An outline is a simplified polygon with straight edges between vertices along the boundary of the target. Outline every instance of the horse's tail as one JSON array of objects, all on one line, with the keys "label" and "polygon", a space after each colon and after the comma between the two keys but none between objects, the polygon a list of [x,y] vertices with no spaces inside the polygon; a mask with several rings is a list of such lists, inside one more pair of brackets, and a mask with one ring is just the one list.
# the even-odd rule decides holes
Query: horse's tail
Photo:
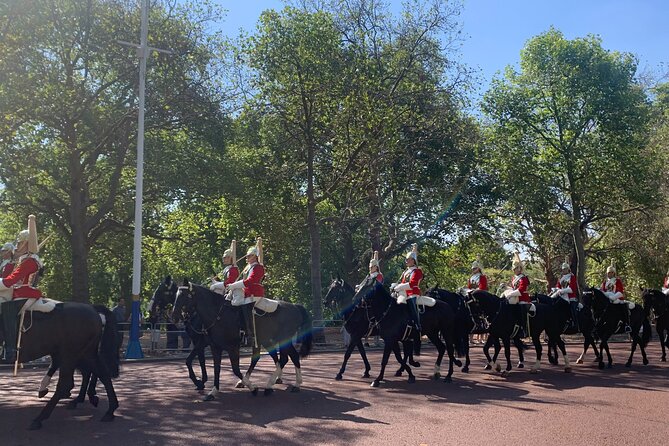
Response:
[{"label": "horse's tail", "polygon": [[313,345],[312,320],[310,315],[306,309],[301,305],[297,305],[298,308],[302,316],[302,323],[299,329],[299,334],[301,341],[301,346],[299,352],[300,358],[306,358],[310,353],[312,349]]},{"label": "horse's tail", "polygon": [[648,318],[644,316],[643,318],[642,325],[643,331],[641,341],[641,347],[645,348],[648,344],[651,339],[652,334],[652,330],[650,322]]},{"label": "horse's tail", "polygon": [[99,365],[103,368],[98,374],[100,375],[107,374],[112,378],[117,378],[119,375],[120,358],[119,360],[118,330],[117,323],[114,315],[107,307],[100,305],[94,305],[95,310],[104,316],[106,321],[104,326],[98,354]]}]

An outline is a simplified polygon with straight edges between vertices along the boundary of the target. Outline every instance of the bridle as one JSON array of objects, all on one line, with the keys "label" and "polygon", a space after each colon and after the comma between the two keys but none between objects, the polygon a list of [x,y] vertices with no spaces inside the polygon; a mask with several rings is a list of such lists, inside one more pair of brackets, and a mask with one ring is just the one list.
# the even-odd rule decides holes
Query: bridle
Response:
[{"label": "bridle", "polygon": [[[207,326],[202,328],[202,332],[194,329],[195,332],[202,334],[208,334],[208,331],[221,321],[221,315],[225,306],[225,300],[221,298],[221,303],[217,312],[216,316],[211,324]],[[187,285],[189,286],[182,286],[178,288],[177,295],[177,300],[178,298],[178,294],[181,292],[187,291],[187,298],[195,302],[195,293],[194,295],[192,284]]]}]

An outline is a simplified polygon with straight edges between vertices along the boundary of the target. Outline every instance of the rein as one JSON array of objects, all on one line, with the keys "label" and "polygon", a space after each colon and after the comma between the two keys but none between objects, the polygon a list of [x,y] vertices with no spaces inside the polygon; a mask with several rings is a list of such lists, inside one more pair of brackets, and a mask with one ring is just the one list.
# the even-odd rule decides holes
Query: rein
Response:
[{"label": "rein", "polygon": [[[221,314],[223,309],[225,305],[225,300],[222,300],[214,321],[208,326],[202,328],[202,332],[199,334],[208,334],[208,331],[221,321]],[[188,290],[191,299],[195,300],[195,296],[191,293],[193,293],[192,286],[187,288],[183,288],[183,290]],[[199,332],[195,328],[194,331]]]}]

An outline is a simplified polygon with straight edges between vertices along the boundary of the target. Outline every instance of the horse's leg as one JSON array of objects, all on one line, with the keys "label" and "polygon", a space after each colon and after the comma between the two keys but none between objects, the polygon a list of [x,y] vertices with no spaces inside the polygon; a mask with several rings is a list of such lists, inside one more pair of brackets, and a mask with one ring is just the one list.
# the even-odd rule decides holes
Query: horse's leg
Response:
[{"label": "horse's leg", "polygon": [[[444,344],[441,340],[438,334],[431,333],[426,336],[434,344],[438,351],[438,355],[435,363],[434,370],[432,377],[435,381],[441,377],[441,365],[446,348]],[[452,364],[451,366],[451,374],[452,372]]]},{"label": "horse's leg", "polygon": [[485,367],[485,370],[490,370],[494,368],[494,362],[489,353],[489,349],[493,344],[493,340],[491,335],[488,335],[488,336],[485,343],[482,348],[487,361],[487,363]]},{"label": "horse's leg", "polygon": [[41,398],[45,396],[49,391],[48,387],[50,383],[53,376],[58,368],[57,360],[52,357],[52,361],[48,370],[45,375],[42,379],[38,391],[38,397]]},{"label": "horse's leg", "polygon": [[95,374],[91,374],[91,378],[90,382],[88,386],[87,394],[90,402],[94,407],[98,407],[99,399],[96,392],[96,387],[99,377]]},{"label": "horse's leg", "polygon": [[503,338],[504,351],[507,364],[506,370],[502,372],[502,375],[505,376],[509,374],[512,368],[511,364],[510,351],[510,340],[507,336]]},{"label": "horse's leg", "polygon": [[296,373],[296,381],[294,386],[289,386],[290,391],[294,393],[295,392],[299,392],[303,381],[301,370],[300,359],[299,354],[292,343],[287,347],[287,353],[291,360],[291,361],[295,367]]},{"label": "horse's leg", "polygon": [[471,362],[469,352],[470,348],[469,343],[469,336],[467,333],[466,337],[463,342],[464,347],[465,359],[465,364],[463,368],[460,370],[464,373],[468,373],[469,371],[469,366]]},{"label": "horse's leg", "polygon": [[565,365],[564,369],[565,373],[569,373],[573,370],[572,369],[570,365],[570,361],[566,349],[566,345],[565,343],[559,335],[558,337],[557,344],[556,344],[562,354],[563,360]]},{"label": "horse's leg", "polygon": [[364,352],[364,347],[362,346],[362,342],[361,338],[357,338],[357,342],[353,342],[353,338],[349,343],[346,350],[344,355],[344,359],[339,371],[335,379],[338,380],[343,380],[343,375],[345,371],[347,363],[351,356],[352,352],[357,346],[360,352],[361,356],[363,356],[364,360],[367,361],[366,356]]},{"label": "horse's leg", "polygon": [[[234,347],[227,350],[231,367],[233,373],[238,379],[242,380],[243,376],[240,367],[240,354],[239,347],[238,345]],[[213,347],[212,350],[213,353]]]},{"label": "horse's leg", "polygon": [[[415,383],[415,377],[412,372],[411,368],[409,367],[408,362],[413,356],[413,349],[414,345],[413,340],[406,341],[408,342],[403,342],[404,348],[404,362],[402,366],[407,372],[408,376],[408,383]],[[401,354],[398,343],[394,343],[393,350],[397,358],[398,354],[401,358]]]},{"label": "horse's leg", "polygon": [[531,367],[530,373],[537,374],[540,370],[542,354],[542,350],[543,348],[541,340],[541,332],[537,333],[533,333],[532,338],[533,344],[535,348],[536,356],[535,362],[532,368]]},{"label": "horse's leg", "polygon": [[42,410],[38,416],[34,419],[29,427],[30,430],[35,430],[40,429],[42,425],[42,421],[48,419],[60,399],[67,397],[74,385],[73,378],[75,368],[68,364],[69,365],[61,365],[59,375],[58,382],[54,393],[51,398]]},{"label": "horse's leg", "polygon": [[368,360],[362,339],[360,338],[357,343],[357,347],[360,354],[363,360],[365,367],[365,371],[362,377],[365,378],[369,378],[370,374],[371,366]]},{"label": "horse's leg", "polygon": [[[101,419],[101,421],[106,422],[112,421],[115,417],[114,412],[119,406],[117,397],[110,377],[99,377],[100,382],[102,383],[105,388],[108,400],[108,409],[105,414]],[[98,377],[94,377],[95,382]]]},{"label": "horse's leg", "polygon": [[405,370],[405,366],[409,357],[408,352],[407,342],[402,342],[404,357],[399,350],[393,349],[393,352],[397,360],[401,367],[395,372],[395,376],[398,377],[402,376],[402,372]]},{"label": "horse's leg", "polygon": [[666,362],[666,339],[664,333],[665,329],[661,324],[657,323],[656,324],[656,332],[657,332],[661,347],[662,354],[661,357],[661,362]]},{"label": "horse's leg", "polygon": [[371,387],[378,387],[380,383],[383,379],[385,370],[390,354],[393,349],[393,345],[397,343],[393,342],[388,342],[384,340],[384,349],[381,366],[380,372],[376,379],[371,383]]},{"label": "horse's leg", "polygon": [[273,354],[269,353],[273,360],[276,366],[277,362],[281,362],[282,363],[279,369],[278,375],[275,381],[275,384],[283,384],[282,376],[284,368],[288,360],[288,357],[282,357],[281,361],[277,355],[276,351],[273,351]]},{"label": "horse's leg", "polygon": [[594,346],[594,338],[585,334],[583,334],[584,338],[583,343],[583,347],[581,355],[577,358],[576,363],[577,364],[582,364],[587,351],[590,344],[593,344],[593,347],[595,347],[595,353],[597,357],[596,350],[596,346]]},{"label": "horse's leg", "polygon": [[[249,367],[244,375],[244,378],[249,381],[252,373],[256,366],[260,358],[260,346],[256,347],[254,346],[252,350],[252,358]],[[238,388],[243,388],[245,385],[244,379],[238,382],[235,387]]]},{"label": "horse's leg", "polygon": [[522,341],[520,337],[518,336],[517,336],[513,338],[514,347],[515,346],[518,352],[519,357],[519,361],[517,365],[517,368],[524,368],[524,353]]},{"label": "horse's leg", "polygon": [[204,383],[198,379],[194,372],[192,365],[194,359],[196,355],[199,356],[199,352],[196,346],[191,351],[185,361],[188,371],[189,377],[196,387],[197,390],[204,390]]},{"label": "horse's leg", "polygon": [[641,341],[638,334],[638,330],[632,334],[632,343],[630,353],[630,355],[625,365],[625,367],[631,367],[632,362],[634,353],[636,349],[637,345],[641,343]]},{"label": "horse's leg", "polygon": [[220,374],[222,354],[222,350],[220,347],[211,345],[211,348],[213,360],[214,368],[214,381],[213,386],[209,393],[204,397],[203,401],[209,401],[214,400],[220,389]]},{"label": "horse's leg", "polygon": [[83,403],[85,400],[86,393],[88,389],[89,381],[90,383],[91,373],[82,370],[81,374],[82,376],[82,380],[79,393],[77,397],[71,400],[67,405],[67,409],[71,410],[76,409],[78,403]]},{"label": "horse's leg", "polygon": [[612,368],[612,360],[609,349],[608,344],[608,335],[606,335],[601,337],[600,342],[600,355],[599,359],[598,364],[599,369],[603,369],[605,365],[604,364],[604,352],[607,353],[609,368]]},{"label": "horse's leg", "polygon": [[281,373],[283,368],[287,362],[287,356],[284,348],[279,348],[280,360],[277,356],[277,351],[273,349],[269,351],[269,354],[272,358],[274,360],[275,368],[274,372],[271,374],[264,391],[265,396],[269,395],[273,393],[273,387],[279,377]]}]

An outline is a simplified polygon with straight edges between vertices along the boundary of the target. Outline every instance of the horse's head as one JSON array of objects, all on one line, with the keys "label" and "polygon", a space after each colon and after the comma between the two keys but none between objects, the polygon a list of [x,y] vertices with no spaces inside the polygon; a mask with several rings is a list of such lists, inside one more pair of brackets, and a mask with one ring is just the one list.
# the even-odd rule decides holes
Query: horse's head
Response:
[{"label": "horse's head", "polygon": [[590,287],[585,289],[582,293],[582,302],[584,306],[592,309],[593,315],[595,318],[599,318],[604,310],[609,305],[610,301],[604,293],[598,288],[594,287]]},{"label": "horse's head", "polygon": [[381,291],[385,291],[382,284],[378,282],[375,278],[368,276],[358,287],[357,291],[353,298],[353,302],[372,303],[379,300],[373,298]]},{"label": "horse's head", "polygon": [[192,283],[186,278],[185,278],[181,286],[178,287],[176,291],[171,314],[171,319],[175,324],[188,317],[194,310],[194,298],[195,290]]},{"label": "horse's head", "polygon": [[328,289],[323,301],[324,307],[331,308],[342,308],[349,305],[354,294],[354,289],[340,277],[336,277],[332,282]]},{"label": "horse's head", "polygon": [[647,316],[649,315],[651,309],[654,311],[656,316],[661,315],[665,313],[669,310],[669,298],[663,293],[659,290],[648,288],[641,288],[643,303],[644,310]]},{"label": "horse's head", "polygon": [[169,307],[173,304],[176,294],[178,288],[176,284],[169,274],[158,286],[155,290],[149,305],[148,311],[149,313],[149,321],[153,323],[158,322],[162,316],[166,316],[169,311]]}]

